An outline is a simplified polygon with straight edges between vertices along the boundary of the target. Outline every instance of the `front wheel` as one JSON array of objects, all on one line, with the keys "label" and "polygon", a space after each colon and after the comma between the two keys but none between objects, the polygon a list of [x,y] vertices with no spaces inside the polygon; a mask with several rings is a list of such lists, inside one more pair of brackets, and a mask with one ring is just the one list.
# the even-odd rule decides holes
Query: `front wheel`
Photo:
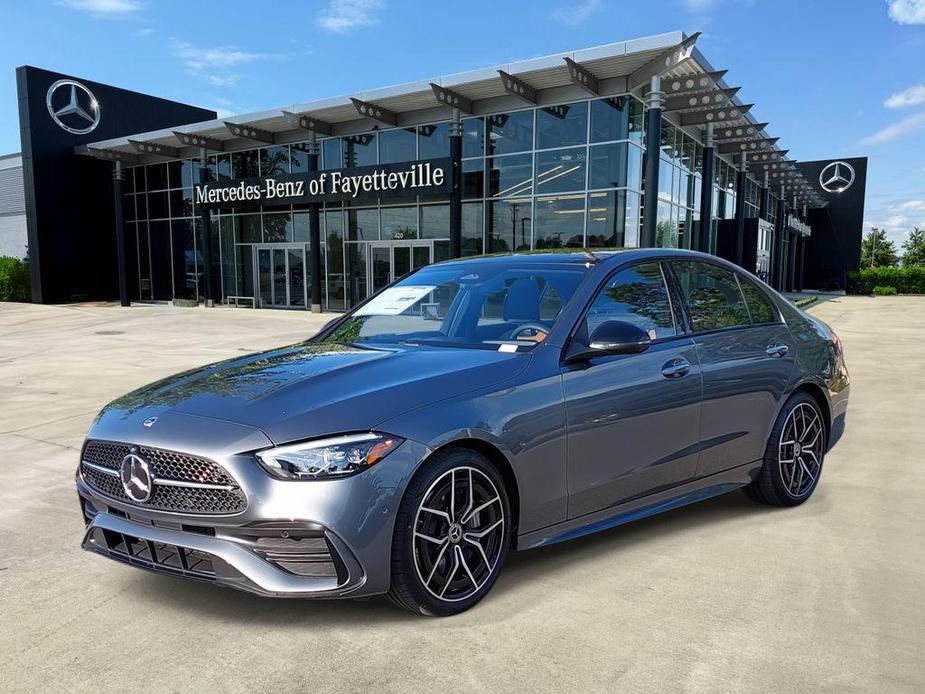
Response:
[{"label": "front wheel", "polygon": [[479,453],[466,449],[449,449],[434,455],[422,468],[409,485],[398,512],[393,540],[391,587],[388,596],[396,604],[410,610],[431,616],[448,616],[462,612],[476,604],[492,588],[507,554],[511,529],[510,508],[504,485],[495,467]]},{"label": "front wheel", "polygon": [[791,396],[782,409],[769,439],[765,453],[763,466],[757,478],[744,489],[749,497],[758,502],[780,506],[796,506],[807,500],[812,494],[819,482],[826,448],[826,430],[818,403],[808,393],[800,392]]}]

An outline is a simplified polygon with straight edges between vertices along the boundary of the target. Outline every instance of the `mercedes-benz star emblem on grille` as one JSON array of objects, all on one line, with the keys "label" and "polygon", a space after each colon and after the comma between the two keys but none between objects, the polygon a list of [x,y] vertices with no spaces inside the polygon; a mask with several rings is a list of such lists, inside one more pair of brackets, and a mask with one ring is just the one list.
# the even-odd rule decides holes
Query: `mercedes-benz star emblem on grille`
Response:
[{"label": "mercedes-benz star emblem on grille", "polygon": [[833,193],[841,193],[848,189],[853,183],[855,178],[855,172],[852,166],[846,162],[840,161],[836,161],[825,166],[820,173],[819,180],[820,185],[826,192]]},{"label": "mercedes-benz star emblem on grille", "polygon": [[150,498],[153,488],[153,482],[147,462],[135,453],[130,453],[123,458],[120,468],[120,478],[124,489],[129,498],[137,502],[145,502]]},{"label": "mercedes-benz star emblem on grille", "polygon": [[92,132],[98,125],[100,121],[100,107],[96,98],[88,88],[79,82],[68,79],[56,80],[49,88],[46,97],[46,102],[49,113],[57,125],[68,132],[81,135]]},{"label": "mercedes-benz star emblem on grille", "polygon": [[158,419],[158,417],[154,416],[155,417],[150,417],[145,420],[144,419],[143,425],[147,428],[151,428],[155,424]]}]

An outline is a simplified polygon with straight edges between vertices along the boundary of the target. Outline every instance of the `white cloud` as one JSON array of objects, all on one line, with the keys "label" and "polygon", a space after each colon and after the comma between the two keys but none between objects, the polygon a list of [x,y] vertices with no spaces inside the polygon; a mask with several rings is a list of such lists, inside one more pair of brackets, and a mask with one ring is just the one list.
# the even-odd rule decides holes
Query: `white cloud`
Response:
[{"label": "white cloud", "polygon": [[95,16],[106,17],[122,17],[131,15],[141,10],[144,5],[138,0],[57,0],[56,4],[73,9],[90,13]]},{"label": "white cloud", "polygon": [[270,54],[256,53],[244,51],[231,47],[199,47],[175,38],[170,38],[168,42],[169,49],[174,56],[182,61],[190,74],[200,78],[215,86],[225,87],[232,86],[240,79],[241,75],[235,72],[235,68],[251,63],[276,57]]},{"label": "white cloud", "polygon": [[146,27],[136,31],[136,35],[143,37],[150,36],[157,32],[153,27]]},{"label": "white cloud", "polygon": [[688,11],[698,13],[706,12],[712,9],[715,4],[716,4],[717,0],[681,0],[682,4]]},{"label": "white cloud", "polygon": [[925,211],[925,200],[910,200],[894,206],[891,209],[907,211]]},{"label": "white cloud", "polygon": [[892,94],[883,104],[888,108],[901,108],[925,103],[925,83],[915,85],[905,90]]},{"label": "white cloud", "polygon": [[889,0],[889,15],[892,20],[900,24],[925,24],[925,0]]},{"label": "white cloud", "polygon": [[920,130],[925,129],[925,111],[921,111],[891,124],[876,132],[859,140],[859,144],[864,145],[873,145],[885,143],[913,133]]},{"label": "white cloud", "polygon": [[317,15],[315,21],[316,25],[325,30],[336,33],[345,33],[357,27],[374,25],[379,21],[374,12],[384,8],[384,0],[329,0],[327,4]]},{"label": "white cloud", "polygon": [[571,26],[576,26],[585,22],[600,8],[601,0],[584,0],[583,2],[565,7],[561,7],[554,12],[554,18],[561,23]]}]

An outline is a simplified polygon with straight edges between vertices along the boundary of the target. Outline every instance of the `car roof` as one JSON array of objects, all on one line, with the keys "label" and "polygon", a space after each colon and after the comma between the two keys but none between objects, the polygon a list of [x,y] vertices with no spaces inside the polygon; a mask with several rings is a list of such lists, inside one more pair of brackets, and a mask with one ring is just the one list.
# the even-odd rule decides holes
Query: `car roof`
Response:
[{"label": "car roof", "polygon": [[709,259],[723,261],[713,255],[682,249],[652,248],[606,248],[604,249],[577,249],[573,250],[553,249],[545,249],[471,256],[443,261],[436,265],[441,265],[485,263],[518,265],[595,264],[609,265],[631,260],[650,258],[685,257]]}]

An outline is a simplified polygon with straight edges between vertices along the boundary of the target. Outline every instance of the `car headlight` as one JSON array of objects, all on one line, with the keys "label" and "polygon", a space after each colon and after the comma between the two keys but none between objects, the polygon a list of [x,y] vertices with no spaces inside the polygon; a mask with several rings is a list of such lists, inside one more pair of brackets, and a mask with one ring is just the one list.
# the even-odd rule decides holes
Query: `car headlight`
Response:
[{"label": "car headlight", "polygon": [[259,462],[272,476],[287,480],[309,480],[326,479],[349,476],[360,472],[379,462],[403,442],[401,438],[381,433],[367,432],[320,439],[268,449],[255,453]]}]

